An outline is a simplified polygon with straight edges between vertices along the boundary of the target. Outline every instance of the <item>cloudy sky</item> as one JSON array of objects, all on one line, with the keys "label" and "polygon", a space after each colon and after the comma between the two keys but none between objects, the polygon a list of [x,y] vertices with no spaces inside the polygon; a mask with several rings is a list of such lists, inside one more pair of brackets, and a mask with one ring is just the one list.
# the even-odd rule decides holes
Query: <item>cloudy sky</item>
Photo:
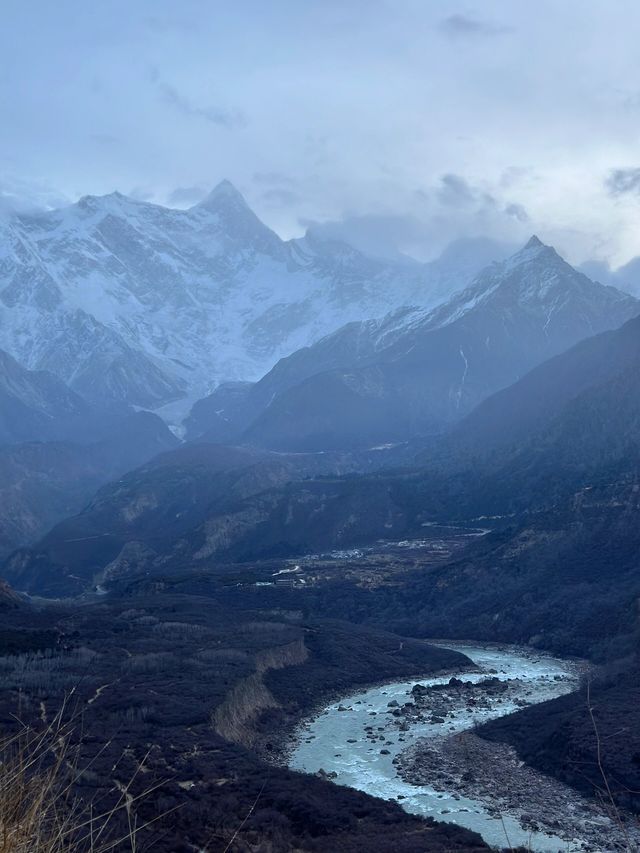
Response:
[{"label": "cloudy sky", "polygon": [[636,0],[488,0],[469,4],[448,0],[242,0],[106,0],[97,4],[78,0],[4,0],[0,38],[0,189],[3,205],[50,204],[115,190],[162,203],[188,207],[224,176],[235,183],[262,218],[284,236],[299,235],[310,222],[386,253],[398,250],[428,258],[456,236],[486,235],[511,242],[525,239],[533,230],[576,262],[595,257],[619,265],[640,252],[640,6]]}]

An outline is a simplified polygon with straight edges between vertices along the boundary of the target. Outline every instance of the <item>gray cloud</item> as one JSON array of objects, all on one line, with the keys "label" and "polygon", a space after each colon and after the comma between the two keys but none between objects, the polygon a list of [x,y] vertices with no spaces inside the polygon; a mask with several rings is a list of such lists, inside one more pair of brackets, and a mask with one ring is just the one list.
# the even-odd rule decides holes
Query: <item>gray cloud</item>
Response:
[{"label": "gray cloud", "polygon": [[500,201],[482,187],[477,186],[462,175],[449,173],[442,176],[435,185],[423,187],[414,192],[411,200],[405,202],[406,213],[400,210],[377,213],[346,213],[339,219],[328,220],[321,223],[312,220],[304,222],[312,233],[324,238],[342,240],[369,254],[390,257],[408,255],[424,260],[437,256],[445,246],[459,238],[475,238],[486,236],[495,241],[507,244],[517,244],[528,237],[532,227],[528,213],[522,204],[512,201]]},{"label": "gray cloud", "polygon": [[179,187],[173,190],[168,196],[168,202],[170,205],[185,206],[192,206],[202,200],[207,194],[207,189],[202,186],[191,186],[187,187]]},{"label": "gray cloud", "polygon": [[36,180],[5,177],[0,179],[0,214],[7,214],[16,213],[23,214],[61,207],[69,204],[69,199],[43,182]]},{"label": "gray cloud", "polygon": [[293,190],[283,187],[273,187],[266,190],[261,194],[261,198],[268,203],[282,207],[293,206],[301,201],[301,196]]},{"label": "gray cloud", "polygon": [[[538,231],[549,240],[558,235],[571,260],[579,262],[596,250],[617,266],[640,252],[640,233],[629,205],[618,203],[635,191],[634,173],[622,170],[605,185],[601,163],[635,164],[639,122],[636,31],[640,25],[640,6],[628,0],[606,4],[598,0],[538,0],[535,7],[510,0],[445,0],[435,3],[347,0],[223,3],[111,0],[108,4],[40,3],[36,28],[30,3],[5,0],[0,38],[0,102],[3,108],[0,141],[0,175],[44,179],[68,198],[140,186],[160,200],[177,191],[175,204],[189,204],[225,176],[241,187],[258,214],[283,237],[300,236],[300,220],[339,222],[355,217],[392,217],[403,251],[432,252],[453,236]],[[419,221],[422,237],[405,218]]]},{"label": "gray cloud", "polygon": [[497,25],[491,22],[460,13],[455,13],[443,19],[440,23],[440,30],[446,35],[452,38],[465,37],[490,37],[509,33],[513,32],[513,28],[505,25]]},{"label": "gray cloud", "polygon": [[302,219],[301,224],[313,235],[325,240],[336,240],[345,242],[366,253],[374,256],[396,258],[406,252],[408,248],[423,245],[428,241],[428,230],[420,219],[414,215],[391,214],[351,214],[339,220],[320,222]]},{"label": "gray cloud", "polygon": [[164,102],[184,116],[200,119],[215,125],[229,129],[241,128],[246,126],[246,119],[241,111],[231,111],[212,106],[203,107],[195,104],[189,97],[167,82],[161,79],[155,72],[152,78]]},{"label": "gray cloud", "polygon": [[489,193],[477,187],[472,186],[463,176],[453,173],[449,173],[442,176],[437,191],[438,200],[444,207],[463,208],[480,208],[484,210],[493,209],[497,206],[496,199]]},{"label": "gray cloud", "polygon": [[136,186],[131,189],[128,194],[131,197],[139,201],[149,201],[153,199],[155,195],[154,191],[151,188],[147,187]]},{"label": "gray cloud", "polygon": [[32,202],[28,199],[17,197],[0,189],[0,219],[4,216],[9,216],[12,214],[25,214],[36,213],[45,209],[44,207]]},{"label": "gray cloud", "polygon": [[613,285],[619,289],[629,292],[637,296],[640,294],[640,257],[635,257],[619,268],[615,269],[605,260],[589,260],[581,264],[579,269],[591,278],[605,284]]},{"label": "gray cloud", "polygon": [[261,189],[259,199],[267,209],[281,211],[295,208],[305,201],[299,189],[299,181],[285,172],[271,170],[255,172],[252,177],[253,182]]},{"label": "gray cloud", "polygon": [[530,221],[530,218],[524,206],[517,203],[511,203],[506,205],[505,212],[508,216],[512,217],[522,223],[526,223]]},{"label": "gray cloud", "polygon": [[618,196],[632,193],[636,193],[640,194],[640,167],[634,167],[630,168],[621,168],[612,170],[606,180],[605,185],[609,193],[614,196]]},{"label": "gray cloud", "polygon": [[453,207],[466,206],[475,202],[476,195],[464,177],[451,173],[442,176],[440,180],[440,186],[438,189],[438,196],[441,203],[447,206],[455,206]]}]

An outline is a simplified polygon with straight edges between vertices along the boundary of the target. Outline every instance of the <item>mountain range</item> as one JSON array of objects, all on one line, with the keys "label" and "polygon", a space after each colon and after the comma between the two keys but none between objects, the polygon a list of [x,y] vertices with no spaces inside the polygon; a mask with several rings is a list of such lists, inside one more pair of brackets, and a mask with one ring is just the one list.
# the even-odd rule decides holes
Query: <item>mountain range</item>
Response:
[{"label": "mountain range", "polygon": [[[198,554],[232,559],[353,543],[378,534],[382,523],[387,535],[404,536],[444,512],[460,517],[485,511],[509,513],[549,485],[533,485],[531,472],[553,473],[554,462],[573,453],[579,467],[588,451],[590,460],[620,458],[635,428],[632,388],[639,355],[636,319],[611,332],[639,311],[640,303],[631,296],[594,282],[572,268],[554,250],[534,237],[510,258],[490,264],[467,287],[433,310],[403,307],[378,320],[355,321],[280,360],[259,382],[225,383],[195,406],[187,422],[187,436],[201,444],[179,448],[99,492],[78,517],[72,515],[99,485],[176,444],[149,418],[134,429],[124,404],[113,406],[111,421],[52,374],[24,370],[9,355],[1,362],[8,377],[2,386],[34,414],[42,434],[23,433],[22,439],[74,438],[75,446],[3,451],[8,478],[5,491],[4,550],[33,541],[50,524],[71,515],[31,551],[18,552],[5,567],[8,579],[36,588],[50,572],[87,578],[118,575],[124,566],[188,563]],[[400,462],[414,469],[401,475],[366,475],[366,471]],[[215,195],[241,206],[242,222],[247,223],[245,205],[227,185]],[[85,423],[83,442],[72,431],[59,433],[65,423]],[[254,218],[251,239],[273,241]],[[614,434],[605,427],[611,410],[621,412]],[[427,441],[427,446],[411,464],[411,443]],[[245,449],[215,450],[210,443],[245,444]],[[119,411],[121,420],[112,441],[104,440]],[[189,509],[172,511],[174,491],[179,504],[188,498]],[[58,434],[42,432],[41,420],[57,426]],[[383,448],[398,441],[406,444],[401,454]],[[516,470],[524,487],[514,490],[510,484]],[[92,419],[103,426],[102,434],[86,427]],[[42,489],[43,470],[50,470],[49,488]],[[478,471],[467,478],[471,457]],[[591,415],[571,413],[581,404]],[[335,475],[363,475],[347,482]],[[559,416],[575,421],[564,429]],[[50,512],[51,496],[60,512]]]},{"label": "mountain range", "polygon": [[379,443],[405,441],[419,435],[437,432],[459,420],[486,397],[518,380],[532,368],[591,334],[617,327],[640,312],[640,302],[615,288],[595,283],[566,263],[553,249],[532,237],[525,247],[507,259],[490,265],[467,287],[433,310],[405,308],[378,320],[354,322],[282,360],[256,384],[223,384],[208,398],[195,405],[187,421],[187,436],[239,441],[279,450],[322,450],[361,447]]},{"label": "mountain range", "polygon": [[[355,546],[385,537],[392,539],[420,536],[426,525],[441,522],[473,523],[478,516],[502,518],[511,524],[518,518],[527,527],[531,512],[544,513],[558,505],[557,517],[570,517],[573,496],[608,481],[619,482],[619,494],[635,494],[630,485],[640,464],[640,317],[616,330],[595,335],[539,366],[505,390],[492,396],[403,469],[364,474],[362,460],[326,454],[291,455],[240,448],[217,448],[207,442],[187,444],[129,474],[122,481],[104,488],[81,514],[61,523],[33,548],[15,552],[1,572],[21,588],[73,588],[82,577],[85,583],[126,573],[198,570],[214,561],[245,560]],[[605,501],[617,506],[609,488]]]},{"label": "mountain range", "polygon": [[311,232],[304,238],[284,241],[259,220],[236,189],[224,180],[206,199],[188,210],[169,209],[114,193],[103,197],[87,196],[66,208],[46,212],[8,215],[0,223],[0,346],[28,370],[48,370],[89,401],[118,401],[153,409],[172,401],[202,397],[222,380],[257,380],[281,358],[339,328],[345,321],[381,316],[403,305],[434,306],[466,283],[492,253],[500,257],[504,248],[484,241],[464,241],[433,262],[424,264],[407,259],[396,261],[373,259],[342,243],[323,240]]}]

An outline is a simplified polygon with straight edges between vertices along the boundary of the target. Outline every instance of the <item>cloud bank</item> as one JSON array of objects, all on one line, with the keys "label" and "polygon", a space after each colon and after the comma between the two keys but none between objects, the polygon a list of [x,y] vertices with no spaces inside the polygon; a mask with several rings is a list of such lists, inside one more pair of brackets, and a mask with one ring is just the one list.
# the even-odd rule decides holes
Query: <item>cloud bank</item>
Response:
[{"label": "cloud bank", "polygon": [[629,0],[604,4],[596,0],[539,0],[535,5],[496,0],[470,5],[457,2],[422,3],[415,0],[326,0],[322,3],[281,0],[271,3],[207,4],[197,0],[146,0],[88,4],[73,0],[38,5],[38,27],[28,3],[5,0],[0,38],[0,101],[4,127],[0,140],[0,173],[17,182],[47,184],[63,199],[132,188],[158,202],[187,206],[225,176],[238,186],[258,213],[283,236],[296,236],[311,222],[369,233],[372,240],[429,254],[451,235],[477,234],[483,220],[486,235],[513,238],[534,229],[577,262],[593,256],[619,265],[640,252],[638,173],[635,142],[640,131],[640,105],[636,38],[640,7]]}]

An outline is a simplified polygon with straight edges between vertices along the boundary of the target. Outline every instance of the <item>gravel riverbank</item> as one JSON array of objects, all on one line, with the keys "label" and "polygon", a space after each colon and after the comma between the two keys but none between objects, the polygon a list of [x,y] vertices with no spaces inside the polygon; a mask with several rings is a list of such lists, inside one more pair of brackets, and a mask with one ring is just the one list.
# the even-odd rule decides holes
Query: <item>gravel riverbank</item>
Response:
[{"label": "gravel riverbank", "polygon": [[424,739],[413,745],[393,761],[401,778],[414,785],[428,785],[438,791],[455,790],[462,796],[483,801],[490,814],[498,818],[505,814],[515,817],[527,831],[554,833],[570,843],[580,839],[582,849],[595,853],[640,850],[640,829],[633,817],[613,812],[607,803],[587,800],[571,788],[525,765],[509,745],[487,742],[470,730],[453,735]]}]

